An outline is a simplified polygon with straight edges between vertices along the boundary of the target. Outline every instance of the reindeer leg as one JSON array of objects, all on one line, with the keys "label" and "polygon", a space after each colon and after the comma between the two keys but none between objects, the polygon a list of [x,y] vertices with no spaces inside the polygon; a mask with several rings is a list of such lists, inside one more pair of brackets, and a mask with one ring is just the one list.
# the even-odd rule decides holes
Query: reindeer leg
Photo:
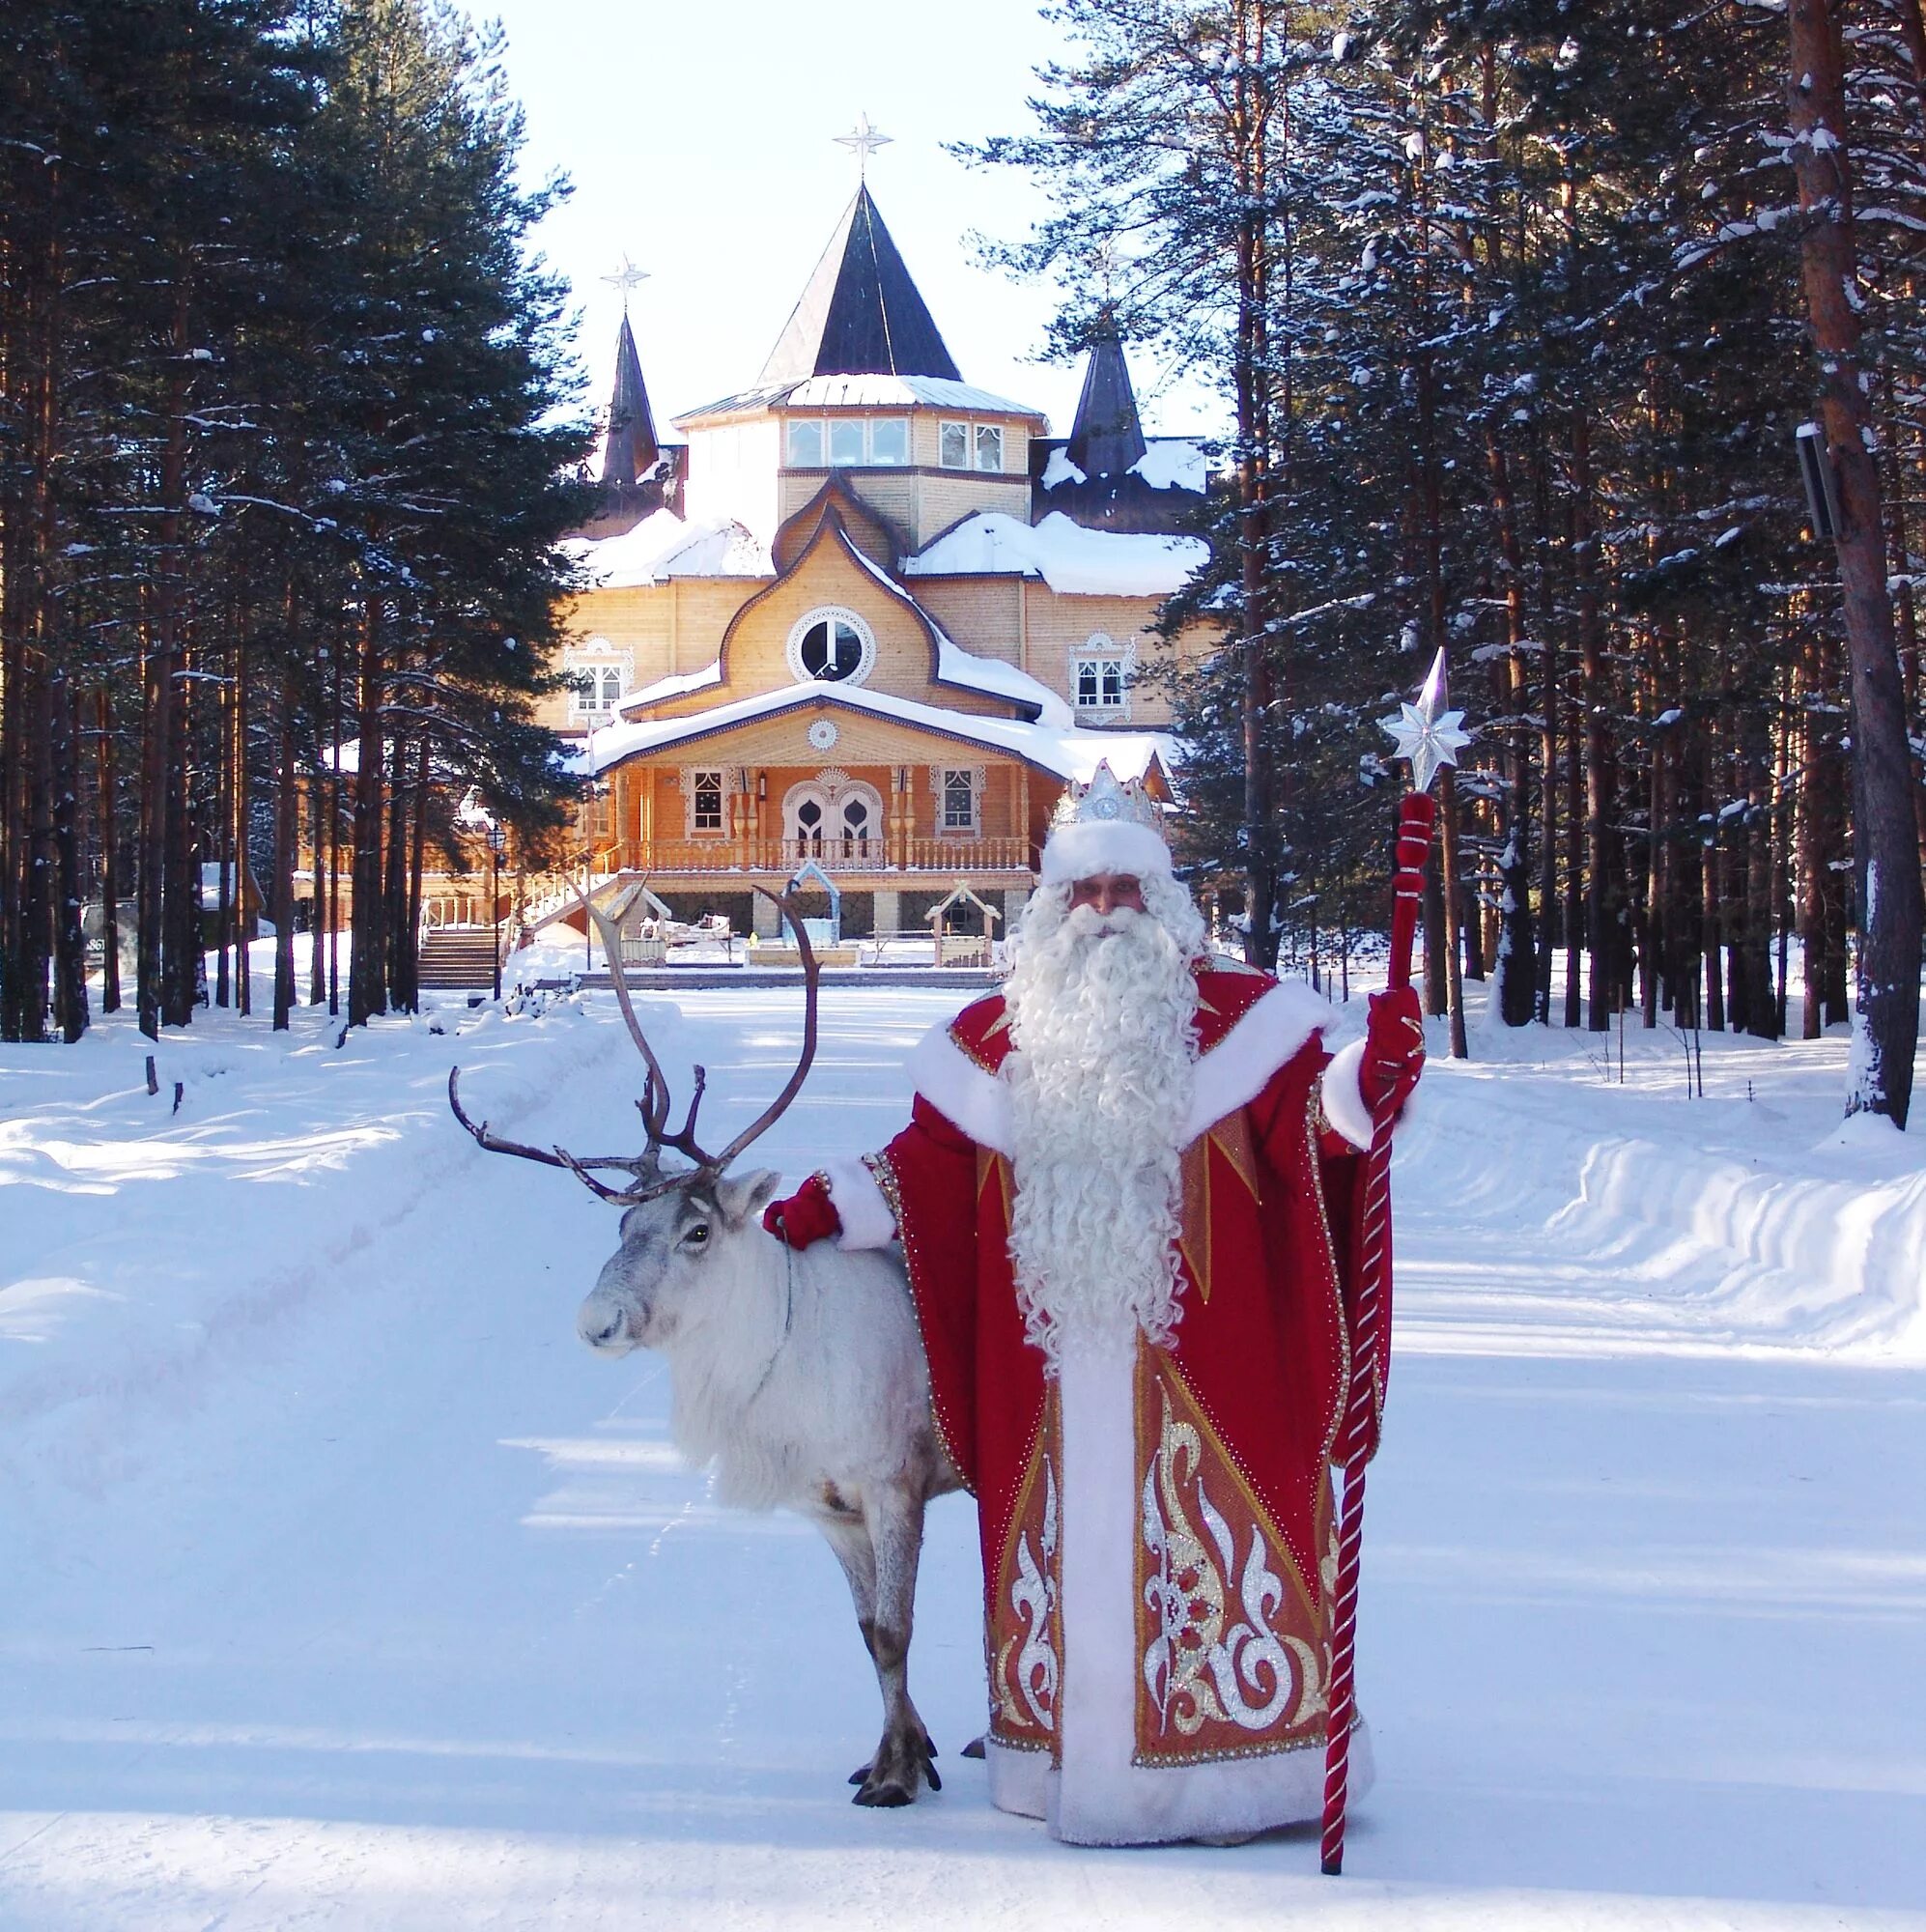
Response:
[{"label": "reindeer leg", "polygon": [[894,1806],[912,1804],[925,1778],[933,1790],[942,1786],[933,1765],[934,1747],[909,1696],[906,1661],[912,1634],[914,1599],[924,1515],[922,1494],[906,1487],[878,1487],[864,1493],[864,1517],[875,1558],[875,1601],[870,1645],[884,1702],[885,1724],[878,1749],[854,1802],[867,1806]]},{"label": "reindeer leg", "polygon": [[[874,1662],[876,1653],[875,1638],[876,1571],[875,1553],[866,1522],[859,1516],[818,1517],[818,1523],[844,1572],[864,1644]],[[860,1766],[848,1778],[851,1785],[864,1785],[871,1775],[870,1763]]]}]

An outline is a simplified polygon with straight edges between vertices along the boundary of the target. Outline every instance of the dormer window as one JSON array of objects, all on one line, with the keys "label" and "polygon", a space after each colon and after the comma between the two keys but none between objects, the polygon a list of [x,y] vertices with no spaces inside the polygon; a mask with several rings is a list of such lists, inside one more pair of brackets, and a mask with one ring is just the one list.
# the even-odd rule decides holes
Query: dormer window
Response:
[{"label": "dormer window", "polygon": [[962,422],[944,422],[940,429],[940,463],[943,468],[967,469],[970,466],[970,425]]},{"label": "dormer window", "polygon": [[832,467],[861,467],[864,464],[865,446],[865,421],[860,417],[832,417],[829,423],[829,460]]},{"label": "dormer window", "polygon": [[1000,425],[978,424],[975,430],[975,468],[981,471],[1001,472],[1004,468],[1004,431]]},{"label": "dormer window", "polygon": [[871,418],[869,425],[869,456],[873,466],[901,466],[909,463],[909,424],[906,418]]}]

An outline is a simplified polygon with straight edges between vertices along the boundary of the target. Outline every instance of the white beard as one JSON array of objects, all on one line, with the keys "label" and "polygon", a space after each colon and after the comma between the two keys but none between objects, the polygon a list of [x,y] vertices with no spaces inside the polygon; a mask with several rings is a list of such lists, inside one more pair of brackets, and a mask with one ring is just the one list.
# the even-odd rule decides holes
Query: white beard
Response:
[{"label": "white beard", "polygon": [[1013,1049],[1003,1069],[1011,1090],[1015,1189],[1009,1244],[1026,1332],[1055,1373],[1065,1335],[1115,1343],[1139,1330],[1154,1344],[1168,1343],[1177,1323],[1181,1136],[1194,1083],[1197,991],[1184,940],[1197,916],[1183,895],[1184,921],[1119,909],[1104,918],[1089,906],[1065,913],[1066,890],[1040,893],[1026,912],[1017,958],[1005,991]]}]

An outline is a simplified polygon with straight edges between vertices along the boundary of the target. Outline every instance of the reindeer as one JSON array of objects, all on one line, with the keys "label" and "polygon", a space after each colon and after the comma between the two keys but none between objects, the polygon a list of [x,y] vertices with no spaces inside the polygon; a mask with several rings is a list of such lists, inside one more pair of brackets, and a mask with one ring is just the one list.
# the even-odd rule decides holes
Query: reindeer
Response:
[{"label": "reindeer", "polygon": [[[583,900],[601,937],[623,1020],[646,1066],[641,1154],[581,1157],[509,1141],[467,1117],[453,1067],[447,1093],[457,1120],[482,1148],[570,1170],[600,1198],[623,1208],[618,1245],[577,1315],[578,1332],[592,1350],[615,1357],[643,1347],[665,1354],[671,1369],[673,1441],[694,1464],[713,1463],[718,1499],[749,1509],[794,1508],[819,1526],[842,1566],[881,1690],[885,1726],[873,1759],[851,1776],[857,1804],[891,1807],[914,1802],[922,1779],[940,1791],[934,1747],[910,1698],[906,1670],[925,1504],[962,1486],[935,1433],[926,1366],[903,1264],[896,1251],[844,1252],[827,1242],[797,1252],[763,1229],[760,1216],[780,1177],[766,1169],[731,1178],[729,1166],[790,1107],[815,1055],[820,968],[789,899],[765,893],[790,922],[804,964],[805,1022],[801,1058],[777,1098],[720,1152],[708,1153],[694,1138],[706,1075],[698,1065],[684,1124],[669,1131],[669,1084],[634,1010],[613,922]],[[681,1153],[693,1165],[665,1173],[663,1151]],[[629,1184],[610,1186],[597,1173],[626,1172]]]}]

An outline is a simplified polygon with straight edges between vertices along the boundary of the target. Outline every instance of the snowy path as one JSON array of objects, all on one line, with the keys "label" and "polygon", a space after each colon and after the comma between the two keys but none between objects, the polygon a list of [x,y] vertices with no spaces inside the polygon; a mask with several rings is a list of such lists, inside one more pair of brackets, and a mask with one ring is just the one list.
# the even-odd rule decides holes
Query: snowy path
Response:
[{"label": "snowy path", "polygon": [[[876,1698],[834,1562],[798,1524],[717,1513],[666,1446],[662,1371],[649,1357],[600,1364],[572,1338],[573,1306],[606,1250],[613,1217],[564,1179],[469,1152],[439,1112],[439,1081],[457,1052],[506,1131],[579,1145],[626,1140],[636,1064],[607,1005],[450,1040],[395,1028],[326,1065],[313,1044],[251,1085],[240,1056],[192,1088],[179,1123],[110,1077],[25,1095],[10,1056],[0,1157],[0,1926],[37,1932],[297,1928],[948,1926],[1032,1916],[1062,1926],[1135,1926],[1191,1918],[1343,1927],[1926,1925],[1926,1370],[1751,1345],[1727,1305],[1740,1264],[1693,1236],[1598,1211],[1580,1217],[1473,1164],[1462,1124],[1491,1100],[1479,1075],[1440,1078],[1402,1165],[1400,1347],[1387,1448],[1374,1474],[1361,1676],[1385,1775],[1354,1826],[1348,1877],[1322,1881],[1306,1834],[1233,1851],[1071,1852],[986,1807],[980,1770],[954,1757],[981,1721],[972,1520],[962,1498],[935,1511],[919,1606],[917,1696],[944,1752],[947,1790],[904,1814],[855,1810],[841,1779],[874,1742]],[[902,1113],[899,1054],[953,994],[836,992],[810,1094],[764,1147],[791,1174],[883,1139]],[[795,1010],[778,996],[691,994],[673,1052],[711,1065],[713,1127],[747,1117],[793,1053]],[[1578,1129],[1596,1104],[1550,1098]]]}]

